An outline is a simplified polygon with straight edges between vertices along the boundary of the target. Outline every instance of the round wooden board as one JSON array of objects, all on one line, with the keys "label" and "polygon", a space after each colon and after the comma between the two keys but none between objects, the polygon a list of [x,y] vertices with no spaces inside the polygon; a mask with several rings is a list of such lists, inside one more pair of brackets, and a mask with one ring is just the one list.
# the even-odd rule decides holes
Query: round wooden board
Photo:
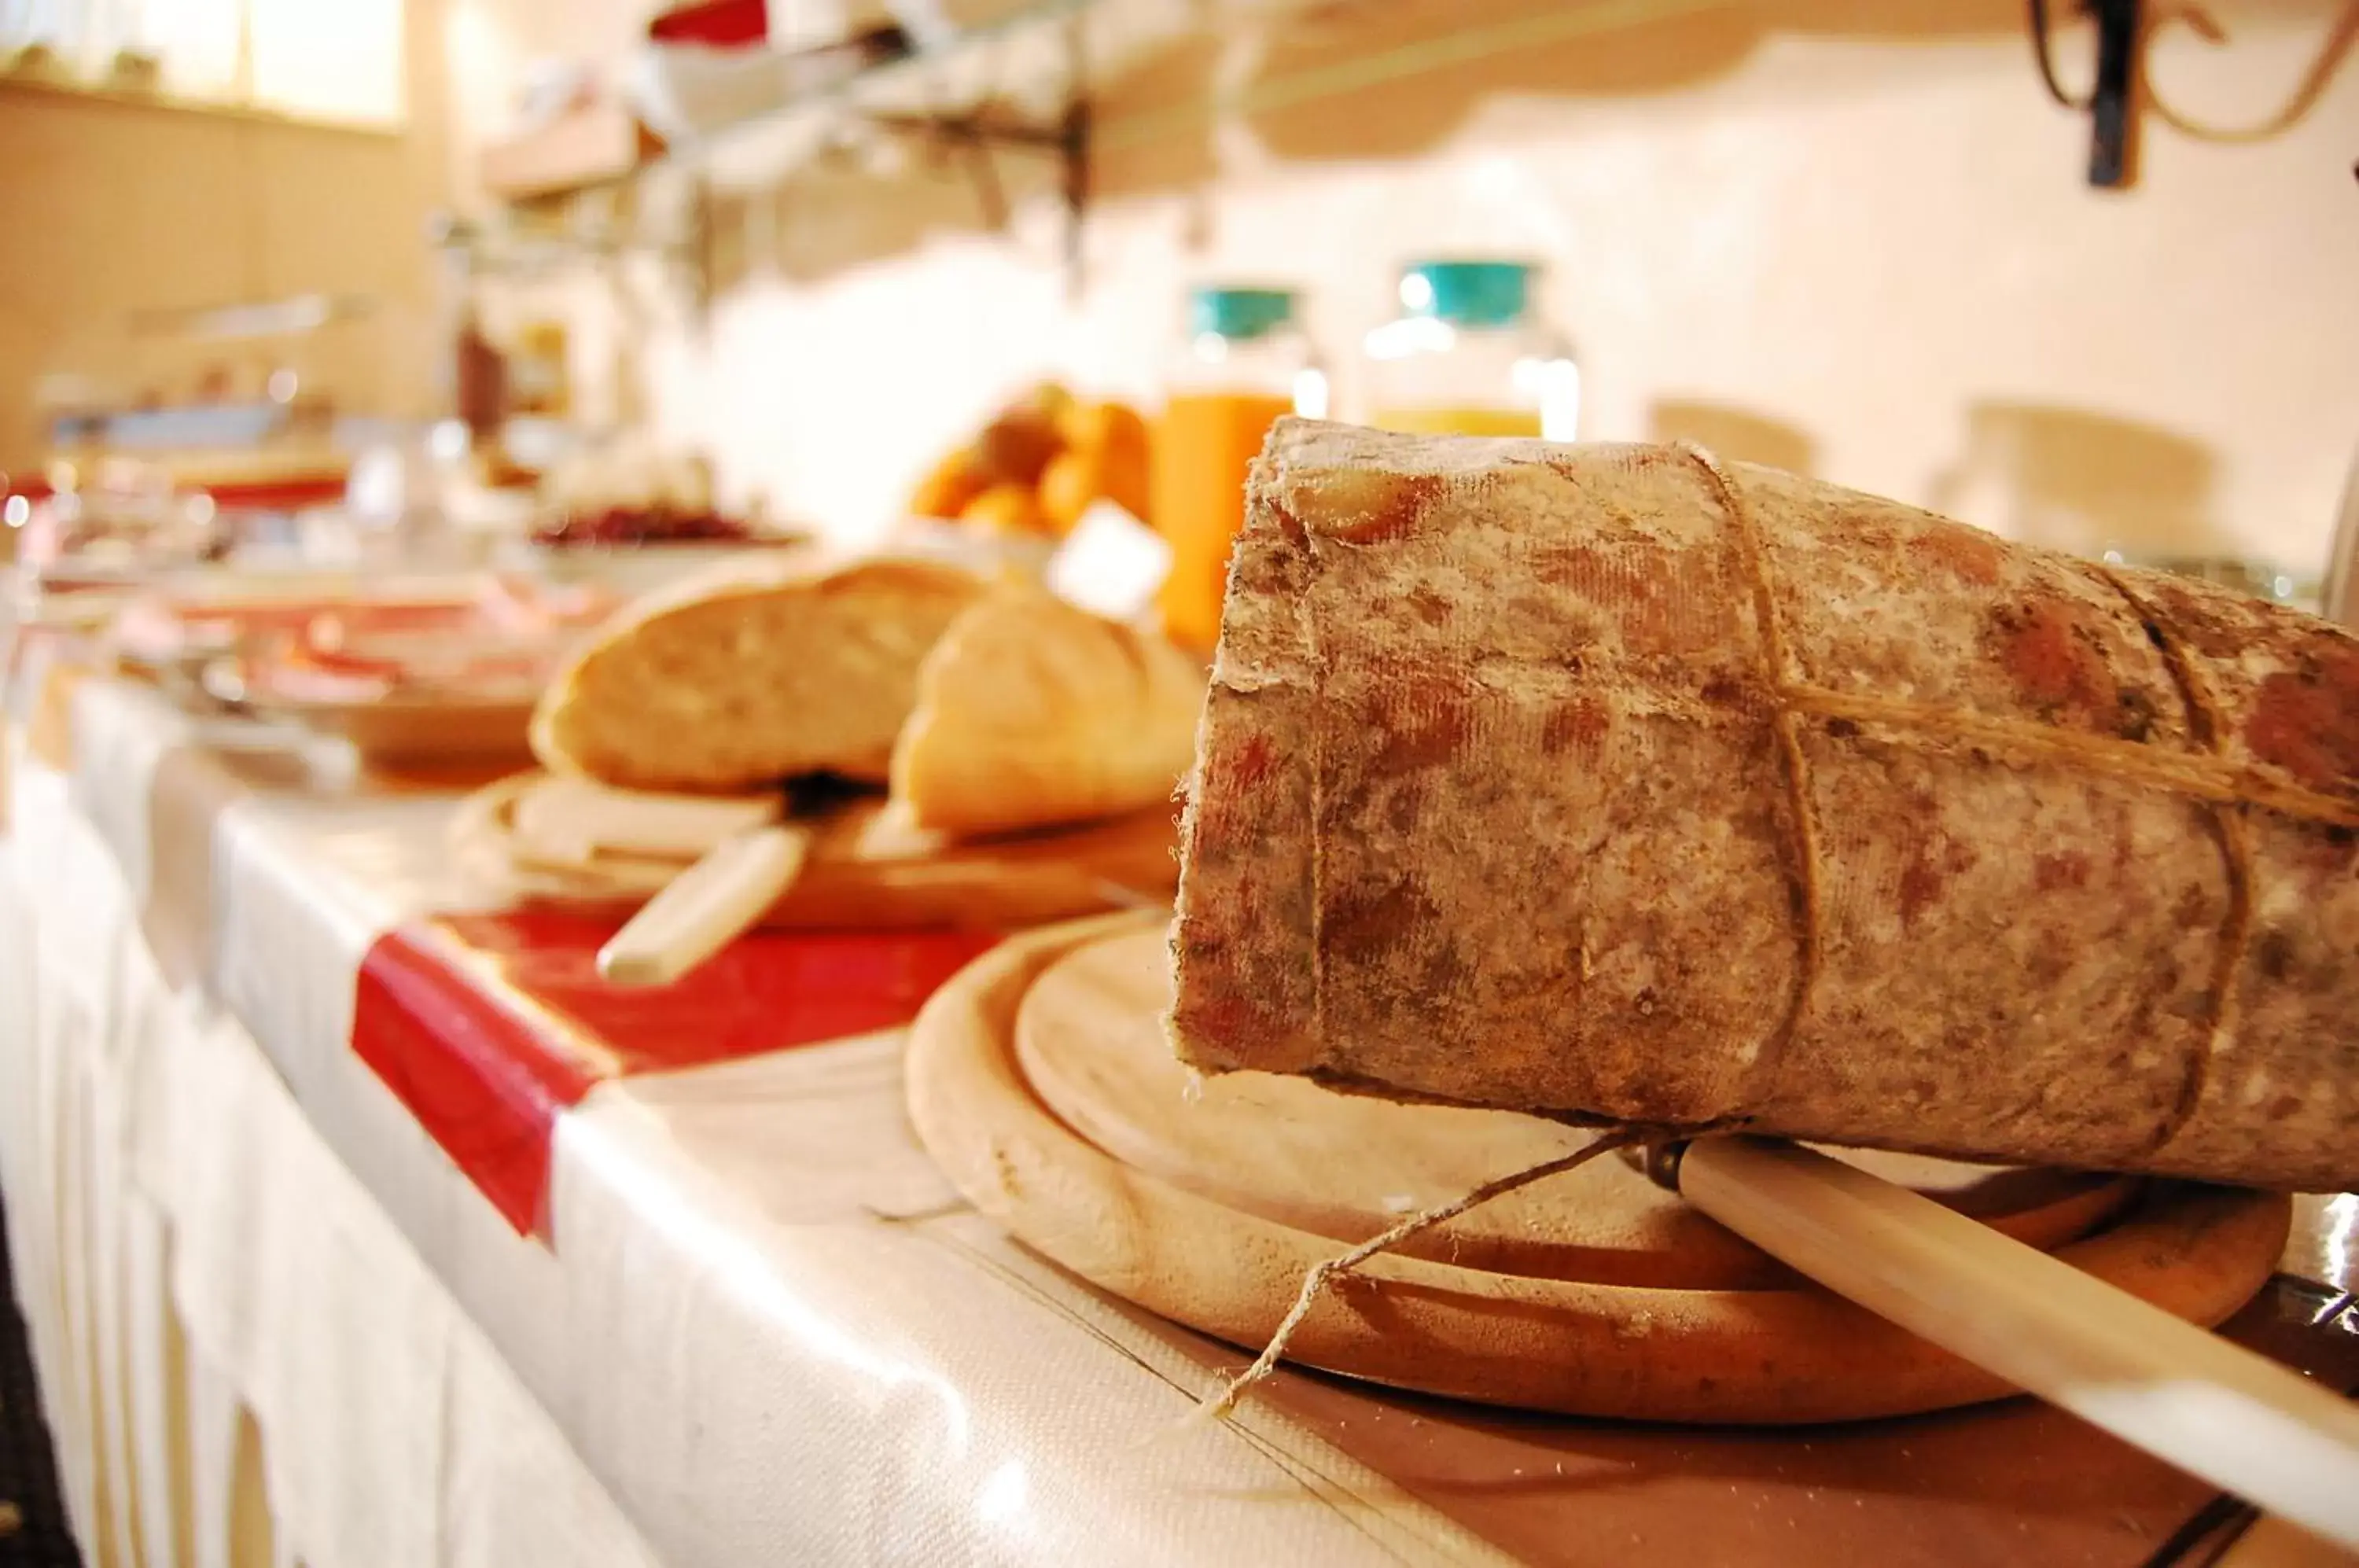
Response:
[{"label": "round wooden board", "polygon": [[530,757],[527,735],[534,704],[529,701],[490,701],[399,693],[362,702],[306,702],[252,692],[243,699],[245,710],[258,718],[295,724],[312,732],[344,738],[366,764],[397,766],[460,761],[513,766]]},{"label": "round wooden board", "polygon": [[[1486,1181],[1575,1151],[1594,1135],[1542,1119],[1494,1111],[1409,1105],[1330,1090],[1304,1079],[1253,1073],[1201,1080],[1174,1057],[1160,1023],[1170,1001],[1168,951],[1159,927],[1106,938],[1061,956],[1025,994],[1014,1039],[1018,1062],[1038,1098],[1083,1137],[1127,1165],[1248,1214],[1351,1244],[1378,1234],[1405,1214],[1447,1202]],[[1412,1240],[1403,1250],[1473,1269],[1561,1279],[1688,1289],[1792,1287],[1792,1273],[1619,1160],[1603,1160],[1500,1199]],[[1841,1150],[1838,1156],[1935,1198],[2046,1249],[2088,1234],[2134,1201],[2139,1183],[2128,1177],[1998,1169],[1902,1154]]]},{"label": "round wooden board", "polygon": [[[1778,1281],[1729,1237],[1721,1255],[1744,1288],[1669,1286],[1658,1280],[1712,1269],[1667,1259],[1710,1224],[1622,1182],[1636,1173],[1598,1164],[1593,1192],[1626,1200],[1618,1221],[1592,1218],[1571,1244],[1499,1227],[1462,1236],[1460,1258],[1382,1256],[1315,1305],[1290,1346],[1294,1360],[1376,1382],[1498,1404],[1594,1416],[1689,1421],[1794,1424],[1892,1415],[1973,1403],[2008,1392],[1990,1377],[1815,1286]],[[1019,1059],[1018,1033],[1034,1036],[1024,1053],[1082,1083],[1091,1015],[1114,1032],[1155,1028],[1160,989],[1140,980],[1140,955],[1159,939],[1164,921],[1134,912],[1027,932],[979,959],[931,998],[912,1031],[907,1078],[911,1116],[929,1151],[967,1199],[1045,1255],[1137,1304],[1249,1349],[1266,1343],[1312,1265],[1340,1251],[1337,1231],[1366,1224],[1371,1192],[1378,1210],[1456,1170],[1449,1133],[1411,1132],[1423,1163],[1394,1181],[1366,1160],[1317,1184],[1324,1230],[1257,1211],[1291,1204],[1266,1184],[1341,1137],[1398,1137],[1404,1117],[1474,1117],[1478,1113],[1353,1104],[1386,1120],[1341,1120],[1247,1175],[1190,1176],[1200,1190],[1122,1159],[1049,1109]],[[2287,1236],[2291,1206],[2280,1196],[2157,1181],[2142,1185],[2127,1211],[2051,1249],[2075,1266],[2193,1322],[2221,1322],[2266,1281]],[[1212,1128],[1228,1103],[1210,1083],[1190,1107],[1183,1074],[1176,1093],[1203,1131],[1154,1132],[1181,1120],[1152,1089],[1133,1096],[1082,1090],[1073,1108],[1115,1140],[1143,1138],[1141,1156],[1187,1175],[1206,1150],[1243,1150],[1256,1135]],[[2006,1180],[1935,1165],[1914,1175],[1952,1202],[2026,1220],[2111,1190],[2103,1179],[2009,1189]],[[1467,1266],[1481,1245],[1517,1264],[1548,1263],[1530,1273]],[[1117,1077],[1141,1064],[1139,1036],[1128,1033],[1107,1072]],[[1077,961],[1035,1007],[1027,1001],[1069,954],[1105,947]],[[1506,1132],[1486,1131],[1479,1162],[1516,1156]],[[1578,1136],[1521,1123],[1516,1137]],[[1622,1278],[1577,1278],[1583,1259]]]},{"label": "round wooden board", "polygon": [[[774,928],[905,928],[945,925],[1014,928],[1168,900],[1177,879],[1173,812],[1166,807],[1058,832],[955,842],[897,828],[864,802],[832,812],[821,829],[810,861],[791,889],[758,923]],[[640,906],[686,867],[684,861],[600,853],[583,866],[535,861],[513,831],[516,802],[546,775],[523,774],[477,791],[466,800],[453,826],[453,849],[470,875],[513,900],[621,916]]]}]

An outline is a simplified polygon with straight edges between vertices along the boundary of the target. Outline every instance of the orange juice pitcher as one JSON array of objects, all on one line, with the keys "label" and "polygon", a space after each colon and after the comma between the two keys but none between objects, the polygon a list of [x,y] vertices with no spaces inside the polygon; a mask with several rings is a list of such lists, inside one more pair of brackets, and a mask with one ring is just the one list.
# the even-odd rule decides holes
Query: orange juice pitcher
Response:
[{"label": "orange juice pitcher", "polygon": [[1534,299],[1537,267],[1523,262],[1440,260],[1415,263],[1402,269],[1397,285],[1403,314],[1367,334],[1363,378],[1369,401],[1367,423],[1411,432],[1577,439],[1582,390],[1579,371],[1565,340],[1538,316]]},{"label": "orange juice pitcher", "polygon": [[1168,380],[1168,397],[1152,444],[1151,496],[1154,525],[1171,546],[1172,563],[1157,602],[1166,632],[1183,646],[1207,652],[1217,640],[1229,553],[1244,522],[1245,476],[1273,422],[1290,410],[1318,417],[1326,413],[1326,382],[1296,321],[1296,296],[1276,289],[1204,288],[1190,295],[1186,342]]}]

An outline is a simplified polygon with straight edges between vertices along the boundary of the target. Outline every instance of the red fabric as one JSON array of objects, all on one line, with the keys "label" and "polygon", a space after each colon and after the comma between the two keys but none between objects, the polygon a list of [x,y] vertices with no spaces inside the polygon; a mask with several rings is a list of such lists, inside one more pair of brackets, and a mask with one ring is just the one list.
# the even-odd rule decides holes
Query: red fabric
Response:
[{"label": "red fabric", "polygon": [[346,478],[339,474],[205,485],[193,487],[209,495],[223,511],[289,509],[329,505],[342,500],[346,491]]},{"label": "red fabric", "polygon": [[998,939],[973,931],[757,932],[742,939],[681,980],[667,987],[612,988],[595,975],[595,953],[616,928],[613,921],[546,911],[447,917],[382,935],[365,956],[358,977],[352,1046],[519,1232],[538,1227],[546,1192],[556,1118],[606,1077],[718,1062],[907,1025],[938,985]]},{"label": "red fabric", "polygon": [[568,1051],[519,1010],[520,998],[474,982],[464,953],[432,928],[388,932],[372,945],[357,978],[352,1047],[510,1223],[522,1233],[538,1228],[548,1181],[550,1132],[560,1111],[578,1102],[602,1075],[584,1058]]},{"label": "red fabric", "polygon": [[703,0],[700,3],[675,6],[652,18],[647,28],[652,40],[667,43],[694,43],[721,48],[760,43],[767,37],[766,0]]},{"label": "red fabric", "polygon": [[[276,508],[324,505],[342,498],[347,482],[342,474],[214,484],[192,487],[213,499],[217,506],[226,510]],[[0,474],[0,497],[21,495],[31,500],[44,500],[55,494],[54,487],[43,474]]]}]

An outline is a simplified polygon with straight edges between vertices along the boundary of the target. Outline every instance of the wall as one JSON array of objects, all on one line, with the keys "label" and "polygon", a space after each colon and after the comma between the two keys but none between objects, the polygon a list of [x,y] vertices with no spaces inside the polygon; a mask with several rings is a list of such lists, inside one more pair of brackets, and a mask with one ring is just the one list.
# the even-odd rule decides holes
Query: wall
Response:
[{"label": "wall", "polygon": [[[1340,356],[1388,310],[1392,264],[1435,248],[1537,250],[1553,260],[1547,302],[1581,343],[1596,437],[1687,433],[2073,548],[2254,553],[2311,571],[2359,430],[2359,69],[2342,69],[2292,127],[2232,146],[2150,124],[2141,186],[2106,194],[2082,183],[2087,122],[2049,104],[2036,82],[2014,0],[1958,0],[1906,7],[1767,0],[1537,43],[1489,60],[1207,127],[1151,129],[1151,107],[1183,101],[1216,74],[1281,68],[1227,45],[1109,87],[1103,201],[1088,230],[1086,288],[1068,299],[1053,209],[1027,202],[1007,235],[984,233],[966,186],[921,173],[883,189],[844,174],[809,174],[734,217],[731,282],[703,329],[682,319],[654,344],[655,408],[665,430],[715,450],[727,479],[844,536],[884,525],[918,468],[1028,374],[1149,397],[1186,283],[1211,276],[1294,278],[1312,290],[1315,328]],[[2221,3],[2224,47],[2175,30],[2156,41],[2152,77],[2177,113],[2230,125],[2265,122],[2289,100],[2327,42],[2342,6]],[[1386,28],[1468,33],[1547,6],[1436,3],[1345,7],[1322,48],[1382,47]],[[1349,36],[1353,12],[1381,18],[1367,38]]]},{"label": "wall", "polygon": [[353,401],[398,412],[424,411],[434,398],[434,274],[424,239],[427,214],[448,197],[440,0],[408,0],[408,132],[394,136],[158,108],[0,85],[0,210],[10,232],[0,250],[0,470],[35,462],[43,444],[32,398],[43,375],[86,375],[182,396],[203,356],[130,338],[125,321],[131,311],[206,306],[321,290],[378,295],[388,314],[316,344],[322,382]]}]

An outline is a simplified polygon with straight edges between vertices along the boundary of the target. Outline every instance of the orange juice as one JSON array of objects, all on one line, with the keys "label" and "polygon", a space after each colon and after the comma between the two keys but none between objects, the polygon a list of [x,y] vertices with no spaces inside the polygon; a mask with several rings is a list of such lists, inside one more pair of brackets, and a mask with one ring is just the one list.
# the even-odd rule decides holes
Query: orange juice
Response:
[{"label": "orange juice", "polygon": [[1289,397],[1250,393],[1177,393],[1169,398],[1158,425],[1153,444],[1151,499],[1154,523],[1174,551],[1171,570],[1159,593],[1158,604],[1167,634],[1184,647],[1208,651],[1217,640],[1230,550],[1244,523],[1245,475],[1275,421],[1294,408]]},{"label": "orange juice", "polygon": [[1395,408],[1375,413],[1370,421],[1378,428],[1408,433],[1538,437],[1543,432],[1539,412],[1478,407]]}]

